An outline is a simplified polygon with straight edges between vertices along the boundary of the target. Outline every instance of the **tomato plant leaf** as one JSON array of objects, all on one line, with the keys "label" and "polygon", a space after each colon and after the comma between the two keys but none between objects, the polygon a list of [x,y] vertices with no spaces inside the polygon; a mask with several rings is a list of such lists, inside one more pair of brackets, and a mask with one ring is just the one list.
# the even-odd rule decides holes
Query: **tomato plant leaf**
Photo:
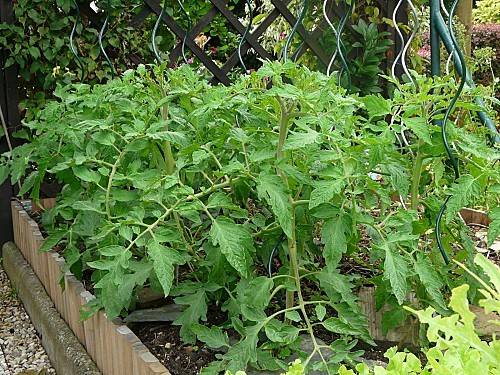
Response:
[{"label": "tomato plant leaf", "polygon": [[176,250],[160,244],[155,241],[149,241],[147,247],[147,252],[152,260],[154,270],[163,289],[165,296],[169,295],[174,277],[174,265],[183,264],[184,260]]},{"label": "tomato plant leaf", "polygon": [[384,278],[389,280],[394,293],[400,305],[404,302],[406,296],[408,284],[407,279],[410,273],[406,260],[398,252],[393,250],[387,245],[385,245],[385,254],[384,269],[385,271]]},{"label": "tomato plant leaf", "polygon": [[298,336],[300,331],[298,328],[288,324],[283,323],[276,319],[271,319],[265,326],[265,332],[267,337],[273,342],[277,342],[287,344],[292,343]]},{"label": "tomato plant leaf", "polygon": [[219,216],[212,224],[210,232],[210,237],[214,245],[219,245],[228,262],[235,268],[242,277],[247,277],[249,274],[249,269],[251,260],[251,256],[255,251],[253,243],[253,238],[250,229],[245,226],[237,224],[230,218]]},{"label": "tomato plant leaf", "polygon": [[194,343],[196,339],[196,335],[190,329],[192,323],[198,323],[200,319],[207,321],[206,320],[208,307],[206,303],[206,292],[201,287],[196,293],[175,298],[174,301],[175,303],[188,306],[187,307],[172,324],[182,326],[181,329],[180,334],[183,340],[188,343]]},{"label": "tomato plant leaf", "polygon": [[441,292],[441,288],[443,287],[443,283],[440,278],[434,266],[430,263],[429,258],[425,256],[418,252],[417,256],[417,260],[414,264],[414,269],[429,295],[439,308],[443,312],[447,311],[447,308]]},{"label": "tomato plant leaf", "polygon": [[291,207],[286,187],[282,179],[278,176],[265,171],[262,171],[257,179],[257,190],[260,198],[264,199],[269,203],[273,210],[273,212],[276,216],[283,230],[288,237],[292,237],[292,229],[291,225],[292,221],[291,211]]},{"label": "tomato plant leaf", "polygon": [[465,207],[476,197],[480,195],[481,187],[480,182],[472,176],[468,174],[464,174],[448,189],[447,194],[451,196],[448,201],[446,216],[446,223],[449,224],[460,210]]},{"label": "tomato plant leaf", "polygon": [[346,183],[344,179],[339,178],[334,180],[326,180],[318,181],[314,183],[314,190],[311,192],[309,204],[309,208],[312,209],[318,206],[323,203],[331,201],[335,195],[340,193],[345,186]]},{"label": "tomato plant leaf", "polygon": [[495,241],[499,238],[500,234],[500,207],[495,207],[488,213],[488,217],[492,220],[489,225],[487,246],[490,247],[493,243]]},{"label": "tomato plant leaf", "polygon": [[67,229],[61,228],[57,229],[45,239],[42,245],[38,251],[41,252],[49,251],[50,250],[61,242],[67,236],[69,232]]},{"label": "tomato plant leaf", "polygon": [[429,125],[426,118],[420,117],[412,117],[410,118],[404,118],[404,122],[407,127],[412,130],[415,135],[430,145],[432,145],[432,141],[430,136]]},{"label": "tomato plant leaf", "polygon": [[350,233],[351,223],[351,218],[342,212],[340,212],[336,217],[326,220],[323,225],[321,231],[322,236],[320,241],[325,245],[323,251],[327,266],[327,267],[331,273],[337,268],[342,256],[347,250],[347,240],[346,233]]},{"label": "tomato plant leaf", "polygon": [[223,347],[229,347],[229,339],[226,333],[222,332],[222,330],[217,326],[213,326],[210,328],[199,324],[193,323],[190,327],[200,341],[205,342],[209,347],[213,349],[217,349]]},{"label": "tomato plant leaf", "polygon": [[380,94],[376,95],[368,95],[359,99],[361,100],[369,114],[370,118],[384,116],[391,113],[390,102],[384,98]]}]

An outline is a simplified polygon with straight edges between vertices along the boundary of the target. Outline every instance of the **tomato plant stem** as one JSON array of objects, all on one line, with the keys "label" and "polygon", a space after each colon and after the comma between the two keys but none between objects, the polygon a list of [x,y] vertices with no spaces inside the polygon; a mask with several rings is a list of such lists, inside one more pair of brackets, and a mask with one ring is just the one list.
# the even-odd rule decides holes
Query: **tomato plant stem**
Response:
[{"label": "tomato plant stem", "polygon": [[423,140],[419,140],[419,145],[413,169],[411,185],[411,210],[418,210],[419,196],[419,189],[420,181],[423,165],[424,155],[421,150],[423,144]]}]

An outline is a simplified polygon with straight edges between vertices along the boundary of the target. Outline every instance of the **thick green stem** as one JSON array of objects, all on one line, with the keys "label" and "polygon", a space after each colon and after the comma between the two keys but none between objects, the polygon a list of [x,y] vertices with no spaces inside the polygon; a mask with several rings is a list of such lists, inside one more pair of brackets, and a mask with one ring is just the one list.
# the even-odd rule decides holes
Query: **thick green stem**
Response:
[{"label": "thick green stem", "polygon": [[411,210],[417,210],[419,201],[419,190],[420,180],[422,172],[423,167],[424,155],[421,150],[423,144],[423,140],[419,140],[419,145],[414,166],[413,167],[413,171],[411,185]]},{"label": "thick green stem", "polygon": [[[165,161],[165,170],[168,175],[174,174],[175,169],[175,161],[173,155],[171,144],[169,141],[163,141],[163,149]],[[163,121],[168,119],[168,103],[165,103],[162,108],[161,112]],[[163,97],[166,97],[166,94],[162,87]],[[166,126],[164,131],[168,131],[168,127]]]},{"label": "thick green stem", "polygon": [[[298,291],[300,291],[300,285],[297,256],[296,228],[295,227],[295,209],[292,204],[292,208],[291,229],[292,237],[288,239],[288,245],[290,264],[290,268],[289,275],[295,280]],[[294,307],[294,292],[287,290],[286,295],[286,308],[288,309]]]},{"label": "thick green stem", "polygon": [[283,146],[286,139],[287,134],[287,130],[289,118],[289,114],[282,99],[278,97],[277,99],[281,110],[281,115],[279,135],[277,154],[277,160],[281,159],[284,155],[283,150]]},{"label": "thick green stem", "polygon": [[111,214],[110,201],[111,190],[113,185],[113,179],[117,171],[118,166],[126,152],[122,151],[113,165],[112,165],[110,174],[108,180],[106,191],[105,201],[106,213],[108,220],[111,220],[112,218]]}]

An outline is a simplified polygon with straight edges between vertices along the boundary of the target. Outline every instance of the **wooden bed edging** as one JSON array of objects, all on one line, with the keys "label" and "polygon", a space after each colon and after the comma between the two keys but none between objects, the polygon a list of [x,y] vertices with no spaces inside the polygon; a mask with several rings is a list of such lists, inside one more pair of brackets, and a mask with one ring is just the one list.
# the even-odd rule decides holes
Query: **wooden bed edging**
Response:
[{"label": "wooden bed edging", "polygon": [[44,240],[36,222],[30,217],[19,202],[13,201],[11,206],[14,232],[14,242],[34,271],[52,300],[58,312],[85,348],[103,375],[172,375],[149,351],[132,331],[119,318],[112,322],[108,320],[104,312],[100,311],[84,322],[79,321],[81,307],[95,297],[68,271],[64,276],[64,293],[57,282],[61,274],[61,269],[65,264],[64,260],[57,252],[50,251],[42,253],[37,253]]}]

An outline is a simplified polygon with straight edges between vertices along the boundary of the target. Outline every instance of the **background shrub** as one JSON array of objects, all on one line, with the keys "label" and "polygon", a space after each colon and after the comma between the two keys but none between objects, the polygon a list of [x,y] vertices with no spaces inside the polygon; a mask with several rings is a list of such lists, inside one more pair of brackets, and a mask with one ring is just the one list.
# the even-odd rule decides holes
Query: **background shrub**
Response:
[{"label": "background shrub", "polygon": [[473,11],[473,18],[474,22],[479,23],[500,23],[500,2],[497,0],[481,0],[476,2],[476,7]]}]

